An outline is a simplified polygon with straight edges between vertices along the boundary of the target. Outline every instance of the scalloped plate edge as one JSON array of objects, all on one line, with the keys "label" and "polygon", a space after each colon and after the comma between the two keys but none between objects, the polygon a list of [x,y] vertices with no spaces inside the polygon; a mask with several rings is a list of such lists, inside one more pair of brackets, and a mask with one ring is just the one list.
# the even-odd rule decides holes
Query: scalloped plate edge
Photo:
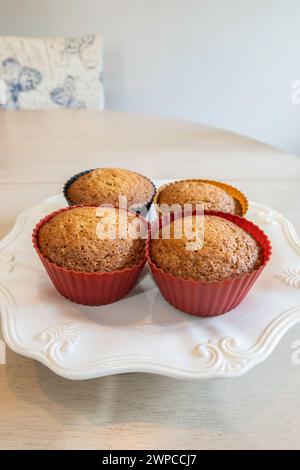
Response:
[{"label": "scalloped plate edge", "polygon": [[[155,361],[149,356],[115,356],[88,363],[74,363],[72,368],[72,363],[68,363],[64,366],[63,361],[59,361],[49,357],[43,348],[35,349],[23,342],[18,332],[14,312],[17,307],[9,291],[4,286],[0,284],[0,296],[4,304],[1,308],[1,320],[4,340],[13,351],[21,355],[37,360],[57,374],[65,378],[75,380],[82,380],[117,374],[139,372],[157,374],[174,378],[185,379],[230,378],[241,376],[255,366],[265,361],[275,348],[287,331],[300,321],[300,304],[280,314],[269,324],[258,338],[254,345],[247,349],[239,348],[234,339],[225,337],[218,340],[212,340],[204,344],[198,345],[200,361],[197,367],[190,367],[162,361]],[[297,253],[300,254],[300,241],[292,224],[282,215],[266,206],[251,202],[250,209],[264,223],[279,222],[288,240]],[[37,205],[19,215],[14,226],[9,234],[0,241],[0,251],[8,247],[22,232],[26,224],[27,216],[41,204]],[[43,201],[49,201],[54,196]]]}]

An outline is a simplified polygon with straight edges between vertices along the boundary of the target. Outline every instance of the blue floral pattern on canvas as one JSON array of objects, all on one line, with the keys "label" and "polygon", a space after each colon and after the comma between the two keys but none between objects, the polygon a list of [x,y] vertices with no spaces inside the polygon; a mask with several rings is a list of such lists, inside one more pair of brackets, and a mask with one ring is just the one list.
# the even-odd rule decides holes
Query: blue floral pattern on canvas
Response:
[{"label": "blue floral pattern on canvas", "polygon": [[77,54],[79,53],[85,48],[92,44],[95,40],[95,35],[86,35],[88,36],[81,37],[69,38],[66,40],[65,51],[69,54]]},{"label": "blue floral pattern on canvas", "polygon": [[7,90],[8,94],[6,108],[11,109],[19,109],[19,97],[20,93],[27,93],[37,88],[37,87],[42,81],[42,76],[40,72],[36,69],[21,65],[19,61],[13,58],[9,57],[2,62],[3,79],[7,86]]},{"label": "blue floral pattern on canvas", "polygon": [[66,108],[77,108],[77,109],[85,107],[85,103],[76,97],[76,86],[74,77],[70,76],[67,76],[62,85],[52,90],[50,94],[52,101],[59,106]]},{"label": "blue floral pattern on canvas", "polygon": [[9,109],[33,109],[70,108],[104,109],[103,59],[102,40],[100,34],[91,34],[86,36],[63,38],[29,38],[0,36],[0,108]]}]

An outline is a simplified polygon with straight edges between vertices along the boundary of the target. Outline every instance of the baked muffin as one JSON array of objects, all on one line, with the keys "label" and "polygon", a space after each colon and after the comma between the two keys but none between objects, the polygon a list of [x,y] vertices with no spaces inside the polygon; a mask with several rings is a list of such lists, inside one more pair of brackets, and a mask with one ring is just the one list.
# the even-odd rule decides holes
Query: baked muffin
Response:
[{"label": "baked muffin", "polygon": [[64,208],[50,214],[41,220],[34,229],[32,236],[33,245],[45,269],[57,291],[69,300],[83,305],[96,306],[108,304],[117,301],[130,292],[136,283],[146,261],[145,247],[147,246],[148,224],[145,220],[133,213],[108,207],[77,206]]},{"label": "baked muffin", "polygon": [[[170,239],[159,238],[151,240],[151,257],[155,264],[165,271],[181,278],[208,281],[217,281],[238,276],[252,271],[258,267],[261,262],[261,248],[251,235],[237,225],[226,219],[211,215],[199,216],[194,215],[184,218],[185,224],[190,224],[191,229],[187,236],[181,229],[183,225],[180,219],[170,224]],[[196,231],[198,235],[198,242],[195,236]],[[181,231],[182,236],[177,238]],[[204,238],[202,237],[204,228]]]},{"label": "baked muffin", "polygon": [[[43,224],[38,233],[38,245],[41,252],[47,259],[59,266],[76,271],[89,273],[96,272],[111,272],[131,267],[139,263],[145,256],[145,240],[141,238],[130,239],[129,224],[138,218],[133,214],[122,211],[124,216],[119,216],[119,211],[113,208],[77,207],[59,213]],[[122,232],[124,239],[119,237]]]},{"label": "baked muffin", "polygon": [[82,173],[70,179],[65,186],[64,192],[69,203],[78,205],[83,204],[91,205],[110,204],[115,206],[119,206],[119,196],[126,196],[128,208],[138,209],[144,206],[150,207],[152,201],[155,194],[155,188],[152,182],[145,177],[137,173],[128,170],[115,168],[100,168]]},{"label": "baked muffin", "polygon": [[[202,203],[205,210],[213,210],[240,215],[243,215],[246,210],[247,202],[244,196],[237,190],[231,186],[216,182],[203,180],[182,180],[167,185],[160,190],[157,196],[157,204],[160,206],[164,205],[171,206],[177,204],[182,208],[186,204],[191,204],[194,209],[197,203],[198,204]],[[161,207],[161,212],[168,212],[165,207]]]},{"label": "baked muffin", "polygon": [[[246,219],[233,214],[210,211],[206,211],[204,215],[196,215],[195,210],[192,216],[183,216],[185,220],[184,231],[182,236],[182,214],[171,215],[171,220],[176,220],[170,224],[169,217],[163,217],[156,221],[152,227],[150,243],[147,247],[147,259],[154,278],[162,294],[171,305],[183,312],[199,316],[209,317],[223,314],[238,306],[243,300],[261,273],[271,257],[271,246],[268,238],[262,230],[254,224]],[[157,230],[158,226],[163,228]]]}]

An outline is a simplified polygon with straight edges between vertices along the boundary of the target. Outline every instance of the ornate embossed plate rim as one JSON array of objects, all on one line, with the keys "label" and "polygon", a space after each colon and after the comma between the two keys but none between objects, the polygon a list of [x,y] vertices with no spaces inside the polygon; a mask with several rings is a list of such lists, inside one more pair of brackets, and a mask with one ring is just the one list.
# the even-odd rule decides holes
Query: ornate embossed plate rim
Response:
[{"label": "ornate embossed plate rim", "polygon": [[[238,377],[265,360],[269,356],[286,332],[294,325],[300,321],[300,305],[293,307],[277,316],[265,329],[250,348],[244,349],[239,347],[238,341],[234,338],[226,337],[218,339],[213,338],[204,344],[200,344],[195,348],[200,360],[196,366],[185,366],[163,361],[154,360],[151,356],[123,355],[118,355],[84,363],[73,363],[68,360],[64,361],[61,352],[70,350],[76,343],[76,332],[80,328],[80,324],[75,322],[64,322],[38,334],[40,342],[29,344],[24,343],[18,331],[15,314],[17,307],[11,294],[8,289],[0,284],[1,312],[1,319],[4,338],[9,347],[17,353],[37,360],[62,377],[77,380],[130,372],[140,372],[153,373],[183,379],[193,379],[227,377]],[[291,223],[280,214],[265,206],[252,202],[249,209],[266,223],[276,222],[280,224],[288,240],[297,253],[300,254],[300,242]],[[22,232],[26,224],[27,217],[37,206],[19,215],[13,229],[0,243],[0,251],[8,247]],[[54,328],[60,328],[62,332],[61,338],[58,334],[48,332]],[[42,201],[45,203],[54,197]],[[71,329],[74,334],[69,334]]]}]

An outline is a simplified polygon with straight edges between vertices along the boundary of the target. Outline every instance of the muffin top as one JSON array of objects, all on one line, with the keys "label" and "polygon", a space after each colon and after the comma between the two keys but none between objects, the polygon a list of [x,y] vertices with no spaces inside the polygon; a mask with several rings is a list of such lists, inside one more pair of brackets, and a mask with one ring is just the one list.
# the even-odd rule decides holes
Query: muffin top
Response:
[{"label": "muffin top", "polygon": [[146,224],[134,214],[131,214],[124,210],[119,211],[113,208],[80,207],[74,208],[58,213],[42,225],[38,234],[38,243],[41,253],[55,264],[77,271],[90,272],[110,272],[127,268],[139,263],[145,257],[145,238],[134,238],[134,226],[139,225],[146,229]]},{"label": "muffin top", "polygon": [[108,204],[119,205],[119,196],[127,196],[128,207],[136,206],[140,206],[147,203],[152,199],[155,190],[153,185],[150,180],[139,174],[128,170],[115,168],[99,168],[92,171],[77,178],[67,189],[67,195],[70,201],[75,204],[89,204],[93,205]]},{"label": "muffin top", "polygon": [[[205,210],[214,210],[241,215],[242,213],[242,209],[240,203],[223,189],[210,183],[194,180],[182,180],[184,181],[179,181],[166,186],[159,194],[158,205],[166,204],[168,205],[179,204],[181,207],[185,204],[191,204],[193,205],[202,203]],[[163,208],[161,212],[166,212]]]},{"label": "muffin top", "polygon": [[[181,218],[160,230],[160,237],[151,241],[150,248],[151,258],[156,265],[165,271],[177,276],[196,280],[215,281],[238,276],[253,271],[261,264],[261,248],[250,234],[237,225],[223,218],[209,215],[185,217],[184,234],[181,225]],[[170,234],[169,239],[161,237],[167,235],[168,230]],[[202,236],[204,228],[204,239]],[[192,230],[187,230],[189,226]]]}]

